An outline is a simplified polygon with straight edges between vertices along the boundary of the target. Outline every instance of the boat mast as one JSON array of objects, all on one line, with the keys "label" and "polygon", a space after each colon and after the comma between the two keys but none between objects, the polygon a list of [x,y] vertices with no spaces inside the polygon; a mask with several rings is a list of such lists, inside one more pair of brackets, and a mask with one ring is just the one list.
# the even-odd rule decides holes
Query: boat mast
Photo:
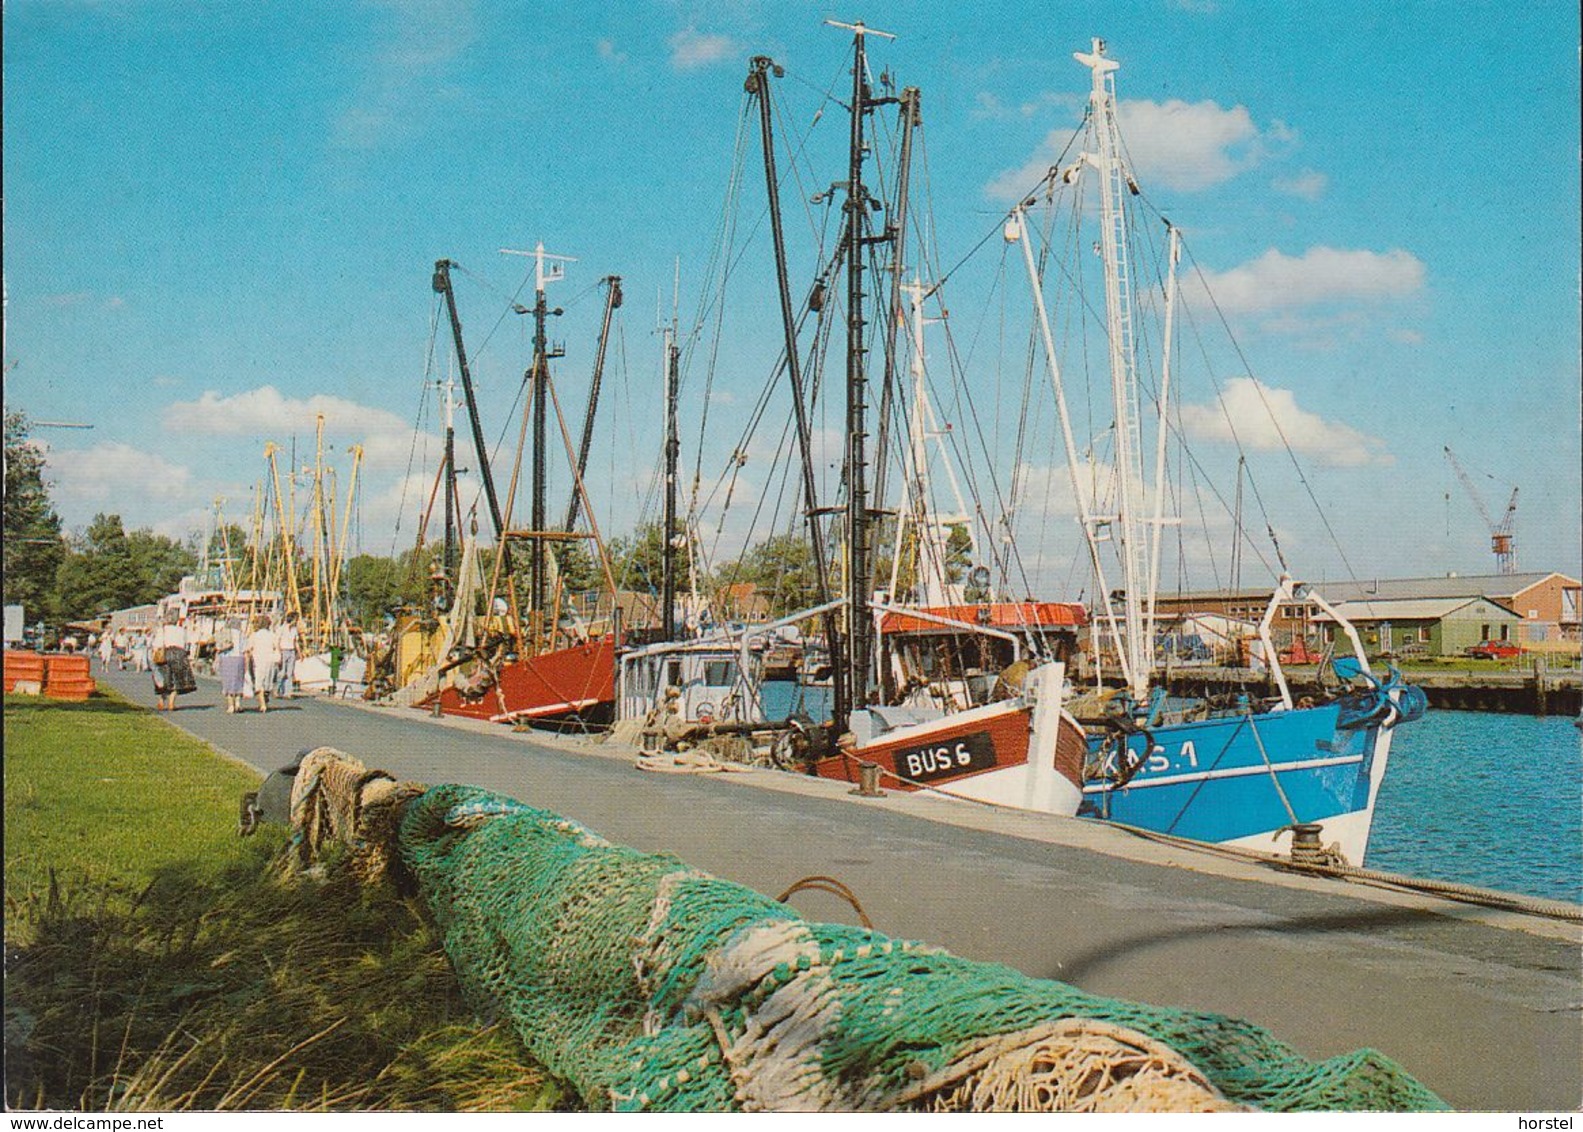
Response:
[{"label": "boat mast", "polygon": [[[824,533],[818,512],[817,490],[794,313],[788,279],[788,272],[776,166],[768,75],[771,69],[781,72],[766,55],[752,58],[746,89],[758,98],[767,193],[787,363],[801,463],[805,517],[807,521],[817,588],[818,605],[830,603],[830,588]],[[844,641],[838,614],[833,610],[823,619],[833,672],[843,672]],[[839,678],[833,681],[833,716],[844,722],[849,710],[848,687]]]},{"label": "boat mast", "polygon": [[676,343],[675,321],[664,331],[665,378],[664,509],[662,549],[661,639],[668,642],[676,639],[676,556],[678,540],[676,526],[678,465],[680,448],[677,415],[680,350]]},{"label": "boat mast", "polygon": [[541,240],[532,253],[500,248],[503,254],[533,255],[535,262],[534,352],[529,378],[531,384],[532,450],[530,522],[530,603],[533,645],[536,651],[543,641],[547,585],[544,537],[546,530],[546,433],[548,404],[549,358],[564,355],[562,348],[549,349],[546,333],[547,317],[563,313],[560,308],[549,310],[546,300],[546,285],[564,278],[563,262],[573,262],[572,257],[547,254]]},{"label": "boat mast", "polygon": [[1101,245],[1104,267],[1109,356],[1115,428],[1116,517],[1123,576],[1124,640],[1117,645],[1128,657],[1130,691],[1139,702],[1146,696],[1152,661],[1152,646],[1145,638],[1145,595],[1141,592],[1147,577],[1147,541],[1140,536],[1138,510],[1143,500],[1137,498],[1143,479],[1132,303],[1126,222],[1122,201],[1124,191],[1133,186],[1120,158],[1115,117],[1115,72],[1120,65],[1106,57],[1104,40],[1093,38],[1091,53],[1074,52],[1074,59],[1090,69],[1092,77],[1090,107],[1098,153],[1083,153],[1083,160],[1099,172],[1101,189]]},{"label": "boat mast", "polygon": [[452,330],[454,346],[478,462],[480,476],[499,548],[503,568],[509,576],[511,570],[511,559],[509,547],[502,536],[504,527],[479,414],[462,336],[462,332],[449,273],[454,263],[446,258],[436,261],[432,289],[444,297]]},{"label": "boat mast", "polygon": [[[850,647],[848,713],[867,707],[873,666],[873,630],[869,592],[872,584],[869,537],[871,520],[867,487],[866,386],[863,301],[864,250],[869,245],[891,241],[894,232],[888,230],[879,236],[865,236],[871,202],[863,182],[863,164],[866,151],[865,116],[878,106],[897,102],[897,98],[871,98],[867,82],[866,36],[872,34],[894,39],[890,34],[868,29],[860,22],[851,25],[826,20],[827,24],[853,31],[853,77],[846,204],[847,283],[846,466],[847,473],[846,556],[849,596],[847,612]],[[834,721],[837,733],[847,730],[848,719],[837,716]]]},{"label": "boat mast", "polygon": [[[1162,347],[1161,378],[1159,394],[1155,461],[1153,531],[1149,583],[1147,593],[1148,604],[1145,640],[1152,643],[1156,637],[1158,585],[1161,555],[1165,527],[1180,521],[1164,515],[1166,462],[1166,446],[1172,358],[1174,347],[1174,315],[1177,296],[1177,268],[1180,257],[1180,231],[1167,221],[1168,237],[1165,321]],[[1240,503],[1241,484],[1240,479],[1241,464],[1239,460],[1238,498]],[[1234,545],[1240,547],[1240,528]]]},{"label": "boat mast", "polygon": [[[614,311],[622,305],[621,276],[611,275],[604,280],[607,287],[606,302],[596,352],[587,405],[577,460],[576,482],[585,478],[591,449],[596,414]],[[575,481],[563,530],[570,532],[574,530],[581,502],[579,490]]]},{"label": "boat mast", "polygon": [[454,378],[449,378],[441,387],[445,417],[445,442],[444,457],[445,479],[444,537],[443,568],[447,583],[455,587],[455,537],[458,518],[456,514],[456,475],[454,441]]},{"label": "boat mast", "polygon": [[[889,272],[891,288],[889,306],[890,316],[885,343],[884,375],[876,441],[876,461],[873,494],[875,511],[885,511],[890,425],[896,382],[895,372],[896,346],[902,318],[902,295],[904,291],[906,232],[909,216],[910,177],[914,131],[921,123],[921,94],[917,87],[907,87],[901,92],[899,114],[901,129],[897,174],[896,204],[890,230],[894,235]],[[896,538],[900,539],[898,520]]]}]

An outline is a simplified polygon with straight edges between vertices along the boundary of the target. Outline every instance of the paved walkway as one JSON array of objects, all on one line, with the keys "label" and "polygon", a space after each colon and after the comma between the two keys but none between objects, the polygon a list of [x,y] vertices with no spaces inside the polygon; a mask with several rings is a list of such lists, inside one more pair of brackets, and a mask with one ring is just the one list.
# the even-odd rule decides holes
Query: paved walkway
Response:
[{"label": "paved walkway", "polygon": [[[838,784],[771,772],[683,777],[634,770],[631,755],[586,742],[517,734],[502,726],[431,718],[420,712],[306,698],[283,702],[266,714],[226,715],[215,681],[202,680],[168,721],[263,771],[289,763],[298,749],[329,744],[403,778],[481,785],[571,816],[618,843],[675,854],[696,866],[775,896],[805,875],[832,874],[852,887],[879,930],[1112,996],[1240,1016],[1264,1026],[1312,1058],[1368,1046],[1382,1050],[1458,1108],[1493,1111],[1576,1110],[1583,1102],[1583,936],[1575,926],[1286,874],[1153,843],[1092,823],[913,796],[856,799]],[[850,909],[832,896],[805,892],[792,900],[810,918],[856,922]],[[99,672],[95,675],[143,704],[154,702],[147,674]]]}]

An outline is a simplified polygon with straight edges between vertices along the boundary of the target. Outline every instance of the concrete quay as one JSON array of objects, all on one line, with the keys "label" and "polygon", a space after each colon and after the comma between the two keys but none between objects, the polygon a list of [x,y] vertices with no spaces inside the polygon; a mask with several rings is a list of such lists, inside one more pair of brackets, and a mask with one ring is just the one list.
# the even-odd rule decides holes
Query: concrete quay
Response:
[{"label": "concrete quay", "polygon": [[[225,714],[216,682],[200,679],[200,689],[164,720],[263,772],[289,763],[298,749],[329,744],[403,778],[479,785],[573,817],[610,839],[647,851],[671,853],[708,872],[774,895],[809,875],[833,875],[851,887],[878,929],[1105,995],[1246,1018],[1316,1059],[1367,1046],[1382,1050],[1458,1109],[1502,1112],[1571,1111],[1583,1107],[1583,929],[1576,923],[1493,910],[1423,895],[1291,874],[1193,849],[1151,842],[1102,824],[914,795],[854,798],[843,785],[763,769],[730,774],[676,775],[639,772],[632,749],[345,701],[300,698],[280,703],[267,714]],[[791,901],[813,919],[856,922],[852,908],[831,895],[805,891]],[[143,704],[154,702],[148,674],[96,671],[94,676]]]},{"label": "concrete quay", "polygon": [[[1438,671],[1415,668],[1402,674],[1407,681],[1423,689],[1431,707],[1439,709],[1468,710],[1522,714],[1577,716],[1583,708],[1583,674],[1573,669],[1482,670],[1446,669]],[[1195,696],[1244,692],[1256,698],[1279,695],[1272,676],[1245,668],[1215,666],[1195,666],[1170,669],[1161,675],[1172,694]],[[1315,668],[1287,666],[1286,675],[1293,696],[1316,695],[1335,689],[1333,678],[1328,689],[1320,685]]]}]

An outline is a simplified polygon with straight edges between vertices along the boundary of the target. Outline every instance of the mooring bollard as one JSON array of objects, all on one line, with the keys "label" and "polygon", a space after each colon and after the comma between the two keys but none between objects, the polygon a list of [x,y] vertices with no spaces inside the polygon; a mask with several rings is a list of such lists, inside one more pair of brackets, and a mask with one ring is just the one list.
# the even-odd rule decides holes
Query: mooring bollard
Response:
[{"label": "mooring bollard", "polygon": [[877,763],[870,761],[859,761],[859,786],[848,793],[862,797],[881,797],[885,794],[879,787],[880,767]]},{"label": "mooring bollard", "polygon": [[1314,866],[1328,864],[1326,855],[1320,840],[1323,825],[1316,823],[1297,823],[1292,826],[1293,840],[1291,851],[1292,864]]}]

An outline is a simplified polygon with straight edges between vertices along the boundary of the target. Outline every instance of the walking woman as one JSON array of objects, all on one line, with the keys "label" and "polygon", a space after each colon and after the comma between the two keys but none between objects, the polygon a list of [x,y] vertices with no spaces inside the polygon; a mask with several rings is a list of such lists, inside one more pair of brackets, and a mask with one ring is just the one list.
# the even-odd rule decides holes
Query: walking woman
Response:
[{"label": "walking woman", "polygon": [[150,643],[153,681],[156,693],[156,708],[169,711],[176,711],[176,697],[196,691],[196,683],[188,657],[188,636],[176,610],[169,610],[165,616],[164,623],[152,631]]},{"label": "walking woman", "polygon": [[247,667],[246,644],[241,619],[234,619],[227,622],[217,635],[216,647],[223,649],[217,659],[217,665],[228,714],[240,711],[245,687]]},{"label": "walking woman", "polygon": [[267,614],[260,616],[247,642],[247,652],[251,663],[252,675],[261,713],[267,712],[267,701],[274,688],[280,656],[277,636],[271,627],[271,618]]}]

